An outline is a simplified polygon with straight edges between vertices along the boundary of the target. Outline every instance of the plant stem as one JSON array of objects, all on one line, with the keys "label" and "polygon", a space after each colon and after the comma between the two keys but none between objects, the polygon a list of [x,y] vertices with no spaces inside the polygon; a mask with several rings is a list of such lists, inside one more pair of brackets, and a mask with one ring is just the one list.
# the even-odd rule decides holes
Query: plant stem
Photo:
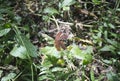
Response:
[{"label": "plant stem", "polygon": [[34,76],[33,69],[33,65],[31,63],[31,69],[32,77],[32,81],[34,81]]},{"label": "plant stem", "polygon": [[60,28],[57,21],[53,15],[52,14],[52,18],[49,18],[54,21],[57,27],[57,29],[59,32]]}]

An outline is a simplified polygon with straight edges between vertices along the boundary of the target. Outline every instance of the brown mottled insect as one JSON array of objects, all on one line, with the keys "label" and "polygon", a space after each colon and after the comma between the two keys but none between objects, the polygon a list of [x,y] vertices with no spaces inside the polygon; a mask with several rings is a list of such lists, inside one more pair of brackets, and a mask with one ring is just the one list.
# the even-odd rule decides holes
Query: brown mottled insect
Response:
[{"label": "brown mottled insect", "polygon": [[68,37],[69,36],[64,33],[60,32],[59,31],[56,35],[54,44],[57,50],[60,51],[61,51],[61,48],[65,50],[66,48],[65,44],[64,44],[63,40],[66,40]]}]

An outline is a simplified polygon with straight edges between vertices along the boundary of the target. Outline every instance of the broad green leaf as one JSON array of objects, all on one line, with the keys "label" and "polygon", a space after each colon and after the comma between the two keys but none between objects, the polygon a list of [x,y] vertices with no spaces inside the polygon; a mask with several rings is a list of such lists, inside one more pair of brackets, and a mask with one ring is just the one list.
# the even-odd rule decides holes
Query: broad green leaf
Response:
[{"label": "broad green leaf", "polygon": [[30,56],[33,57],[37,57],[37,48],[32,44],[28,38],[19,31],[17,26],[13,24],[14,25],[12,25],[16,34],[16,37],[20,45],[21,45],[26,48],[27,52],[27,56],[28,54],[30,58]]},{"label": "broad green leaf", "polygon": [[61,55],[59,51],[56,51],[58,50],[54,47],[51,47],[47,46],[43,48],[41,48],[41,53],[48,55],[53,56],[57,58],[60,58]]},{"label": "broad green leaf", "polygon": [[21,46],[17,47],[16,45],[10,53],[12,56],[21,58],[22,59],[27,59],[27,51],[25,47]]},{"label": "broad green leaf", "polygon": [[107,77],[109,81],[120,81],[120,79],[117,74],[113,73],[114,72],[110,72],[106,74]]},{"label": "broad green leaf", "polygon": [[69,51],[71,52],[73,57],[75,57],[79,59],[83,59],[83,56],[81,52],[82,52],[78,46],[77,45],[73,45],[71,50]]},{"label": "broad green leaf", "polygon": [[69,6],[75,3],[75,0],[64,0],[61,5],[61,7],[64,7]]},{"label": "broad green leaf", "polygon": [[12,28],[5,28],[7,29],[0,30],[0,37],[7,34],[7,32],[8,34],[11,29]]},{"label": "broad green leaf", "polygon": [[70,51],[73,57],[77,58],[82,60],[82,64],[87,64],[91,62],[92,60],[92,56],[90,51],[88,54],[88,50],[86,53],[84,49],[84,52],[83,50],[79,50],[81,49],[76,45],[73,45],[71,51]]},{"label": "broad green leaf", "polygon": [[23,45],[26,49],[28,53],[31,57],[37,57],[37,49],[30,41],[26,36],[22,35],[21,34],[22,41],[20,40],[18,40],[24,43]]},{"label": "broad green leaf", "polygon": [[17,75],[14,73],[9,73],[9,74],[1,79],[1,81],[10,81]]},{"label": "broad green leaf", "polygon": [[49,7],[47,8],[45,8],[43,12],[44,13],[46,13],[50,15],[56,14],[60,14],[59,13],[55,8]]},{"label": "broad green leaf", "polygon": [[105,45],[104,47],[99,50],[102,51],[109,51],[113,52],[115,49],[116,48],[111,45]]}]

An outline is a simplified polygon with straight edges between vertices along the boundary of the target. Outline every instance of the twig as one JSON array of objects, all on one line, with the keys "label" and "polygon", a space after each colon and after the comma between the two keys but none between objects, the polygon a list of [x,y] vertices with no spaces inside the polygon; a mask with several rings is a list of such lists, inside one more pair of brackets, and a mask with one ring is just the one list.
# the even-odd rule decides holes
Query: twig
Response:
[{"label": "twig", "polygon": [[59,32],[60,28],[57,21],[53,15],[52,14],[52,18],[49,18],[54,21],[57,27],[57,28]]},{"label": "twig", "polygon": [[[74,25],[74,23],[66,22],[61,21],[57,20],[56,20],[58,23],[70,25],[70,26]],[[83,24],[84,27],[93,27],[93,25],[89,25]],[[76,24],[77,24],[77,23],[76,22]]]}]

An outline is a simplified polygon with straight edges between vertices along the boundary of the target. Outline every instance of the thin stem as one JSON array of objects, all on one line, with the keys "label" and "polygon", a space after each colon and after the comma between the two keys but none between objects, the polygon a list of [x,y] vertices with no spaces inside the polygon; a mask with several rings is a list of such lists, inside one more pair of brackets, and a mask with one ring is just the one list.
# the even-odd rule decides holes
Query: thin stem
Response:
[{"label": "thin stem", "polygon": [[23,73],[21,72],[13,79],[13,81],[17,81],[15,80]]},{"label": "thin stem", "polygon": [[54,21],[57,27],[57,29],[59,32],[60,28],[57,21],[53,15],[52,14],[52,18],[49,18]]},{"label": "thin stem", "polygon": [[34,81],[34,74],[33,69],[33,65],[31,63],[31,69],[32,77],[32,81]]}]

